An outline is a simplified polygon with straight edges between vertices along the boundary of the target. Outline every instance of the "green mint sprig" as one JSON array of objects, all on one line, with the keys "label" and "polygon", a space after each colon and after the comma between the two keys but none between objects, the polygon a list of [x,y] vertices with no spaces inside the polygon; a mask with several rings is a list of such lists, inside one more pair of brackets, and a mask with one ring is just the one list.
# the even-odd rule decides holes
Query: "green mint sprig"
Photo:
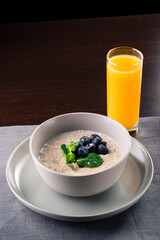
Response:
[{"label": "green mint sprig", "polygon": [[62,143],[61,148],[63,152],[66,157],[66,162],[67,164],[71,164],[71,163],[75,162],[75,154],[73,152],[75,151],[75,147],[78,143],[79,142],[75,142],[71,141],[70,144],[63,144]]}]

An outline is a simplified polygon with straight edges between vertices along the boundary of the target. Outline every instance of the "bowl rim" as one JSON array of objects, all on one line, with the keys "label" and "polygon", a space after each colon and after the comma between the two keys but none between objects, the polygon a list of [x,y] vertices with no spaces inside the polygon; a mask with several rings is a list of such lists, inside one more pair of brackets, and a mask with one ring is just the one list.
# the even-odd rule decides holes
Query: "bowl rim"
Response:
[{"label": "bowl rim", "polygon": [[[30,153],[34,161],[35,162],[42,168],[47,171],[53,173],[57,175],[74,178],[76,177],[77,178],[85,177],[93,175],[95,175],[99,174],[116,167],[118,165],[124,160],[124,157],[129,154],[131,146],[131,137],[128,132],[126,128],[121,124],[115,120],[109,117],[102,114],[90,112],[69,112],[71,113],[66,113],[58,115],[57,115],[46,120],[37,126],[36,128],[31,135],[29,142],[29,147]],[[32,146],[33,138],[35,134],[39,129],[41,126],[53,120],[54,119],[65,116],[70,115],[76,115],[74,114],[81,115],[90,115],[102,117],[109,119],[109,121],[115,122],[113,123],[117,125],[123,130],[125,134],[128,138],[128,143],[129,141],[128,148],[126,151],[126,152],[125,156],[122,157],[120,159],[117,163],[113,165],[108,168],[98,172],[94,173],[77,175],[71,175],[58,172],[55,171],[48,168],[42,164],[40,162],[35,156],[32,151]]]}]

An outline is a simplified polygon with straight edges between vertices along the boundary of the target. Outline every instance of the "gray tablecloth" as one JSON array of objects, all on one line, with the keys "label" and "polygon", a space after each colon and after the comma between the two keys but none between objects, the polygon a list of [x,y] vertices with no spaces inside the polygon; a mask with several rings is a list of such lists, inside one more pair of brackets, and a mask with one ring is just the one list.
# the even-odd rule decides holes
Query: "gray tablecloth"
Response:
[{"label": "gray tablecloth", "polygon": [[22,126],[0,127],[0,240],[6,240],[11,239],[15,240],[30,239],[46,240],[51,239],[77,239],[90,239],[95,240],[93,239],[132,240],[143,240],[141,239],[149,240],[153,239],[156,240],[160,239],[160,117],[151,117],[147,118],[141,118],[139,132],[136,137],[148,150],[153,160],[155,170],[153,180],[148,190],[136,204],[127,210],[115,216],[106,219],[93,222],[78,223],[59,221],[45,217],[34,212],[23,205],[12,193],[7,184],[5,174],[5,169],[8,158],[10,154],[19,143],[26,138],[29,137],[36,126]]}]

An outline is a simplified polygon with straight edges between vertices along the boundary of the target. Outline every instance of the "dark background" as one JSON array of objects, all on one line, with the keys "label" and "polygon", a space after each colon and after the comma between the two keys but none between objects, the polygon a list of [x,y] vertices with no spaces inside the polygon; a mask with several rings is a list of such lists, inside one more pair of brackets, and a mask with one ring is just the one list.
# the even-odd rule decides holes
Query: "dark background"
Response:
[{"label": "dark background", "polygon": [[[127,9],[123,7],[115,9],[111,7],[91,8],[90,11],[77,5],[64,11],[60,8],[55,7],[51,9],[53,11],[41,11],[37,9],[33,14],[24,12],[26,5],[16,13],[13,10],[11,14],[5,9],[0,7],[0,85],[0,126],[34,124],[38,124],[51,117],[68,112],[85,111],[94,112],[106,115],[106,78],[105,65],[106,53],[112,48],[118,46],[131,46],[140,50],[144,55],[144,64],[142,82],[141,104],[140,117],[160,116],[160,110],[160,21],[159,6],[155,8],[143,6],[142,8],[131,7]],[[66,19],[68,21],[57,21]]]},{"label": "dark background", "polygon": [[160,13],[159,1],[155,6],[155,2],[151,7],[151,2],[146,3],[146,2],[142,3],[138,2],[130,3],[128,6],[126,2],[106,2],[104,6],[96,3],[91,5],[86,3],[77,4],[75,5],[68,2],[63,3],[59,2],[55,5],[54,1],[51,6],[47,6],[47,4],[38,5],[36,9],[31,11],[26,8],[32,9],[32,6],[23,5],[23,8],[19,7],[12,6],[11,5],[9,9],[8,6],[2,7],[0,11],[0,23],[5,23],[28,22],[41,21],[64,20],[71,19],[94,18],[104,17],[119,16],[123,16],[143,14],[147,14]]}]

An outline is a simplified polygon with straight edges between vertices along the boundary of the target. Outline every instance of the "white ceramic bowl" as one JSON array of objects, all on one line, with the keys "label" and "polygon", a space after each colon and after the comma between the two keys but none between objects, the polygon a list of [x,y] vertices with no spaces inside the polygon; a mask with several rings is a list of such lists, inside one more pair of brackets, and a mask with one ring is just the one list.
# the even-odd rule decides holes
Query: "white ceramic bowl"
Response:
[{"label": "white ceramic bowl", "polygon": [[[121,175],[126,163],[129,153],[131,145],[131,140],[130,136],[125,128],[120,124],[112,119],[102,115],[93,113],[81,112],[77,112],[75,113],[70,113],[57,116],[50,119],[44,122],[37,127],[31,136],[29,146],[32,157],[36,167],[40,175],[45,182],[53,189],[58,192],[66,195],[73,196],[81,197],[94,195],[104,191],[110,187],[118,180]],[[38,155],[40,150],[44,144],[46,142],[51,138],[59,134],[67,131],[80,130],[89,130],[103,133],[110,137],[119,145],[121,153],[121,157],[119,162],[111,167],[103,171],[94,174],[78,176],[71,176],[56,172],[42,165],[39,161]]]}]

